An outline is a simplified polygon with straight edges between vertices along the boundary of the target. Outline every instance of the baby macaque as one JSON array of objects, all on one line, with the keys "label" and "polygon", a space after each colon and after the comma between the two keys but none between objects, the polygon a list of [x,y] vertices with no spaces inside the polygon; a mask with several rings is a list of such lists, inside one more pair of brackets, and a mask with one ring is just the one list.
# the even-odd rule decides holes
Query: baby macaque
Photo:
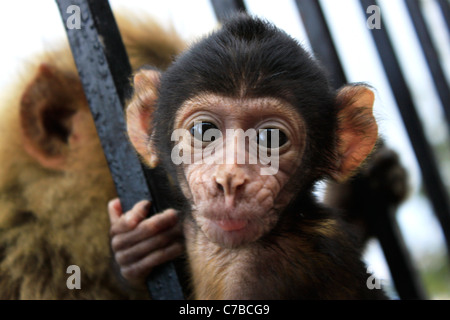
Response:
[{"label": "baby macaque", "polygon": [[124,215],[117,199],[109,203],[109,213],[111,224],[112,247],[123,276],[136,286],[142,285],[152,268],[181,254],[185,245],[193,299],[373,299],[386,298],[382,290],[370,290],[365,283],[369,275],[361,258],[360,246],[351,228],[337,212],[320,204],[313,195],[313,187],[317,181],[327,178],[342,182],[349,178],[372,151],[378,137],[377,124],[372,113],[374,95],[370,89],[362,85],[347,85],[337,91],[332,90],[325,74],[317,62],[291,37],[263,20],[240,14],[230,20],[221,28],[189,48],[164,72],[153,69],[143,69],[134,75],[134,92],[127,109],[127,124],[130,139],[143,161],[151,167],[161,165],[167,172],[182,202],[174,202],[173,208],[146,219],[150,202],[142,201]]}]

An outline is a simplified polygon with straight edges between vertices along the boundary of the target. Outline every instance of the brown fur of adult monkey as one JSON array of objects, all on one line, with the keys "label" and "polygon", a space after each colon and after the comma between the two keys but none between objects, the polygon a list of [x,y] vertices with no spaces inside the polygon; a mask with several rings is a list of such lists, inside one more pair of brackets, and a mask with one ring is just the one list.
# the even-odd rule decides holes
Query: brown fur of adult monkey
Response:
[{"label": "brown fur of adult monkey", "polygon": [[[23,73],[19,73],[16,82],[3,92],[0,121],[0,206],[0,299],[107,299],[146,298],[147,294],[126,291],[118,282],[112,271],[108,235],[109,222],[105,210],[107,202],[115,196],[115,190],[82,89],[68,45],[65,44],[39,56],[32,57],[30,63],[24,64]],[[173,57],[184,48],[184,43],[174,32],[165,30],[150,19],[138,20],[134,15],[118,16],[118,23],[133,66],[138,68],[142,63],[152,64],[164,69],[171,63]],[[66,284],[69,275],[66,270],[69,265],[79,265],[81,273],[81,290],[69,290]]]},{"label": "brown fur of adult monkey", "polygon": [[[315,200],[312,193],[315,182],[328,177],[342,182],[353,174],[371,151],[377,139],[377,125],[372,114],[374,94],[363,85],[349,85],[336,92],[332,91],[321,68],[293,39],[271,25],[260,20],[241,15],[225,24],[223,28],[200,41],[179,57],[165,73],[143,69],[134,78],[135,92],[127,111],[130,138],[136,149],[151,167],[160,161],[179,185],[181,195],[189,206],[181,215],[184,225],[193,296],[197,299],[348,299],[385,298],[382,290],[368,290],[366,268],[361,260],[360,245],[350,226],[334,211],[324,207]],[[110,208],[112,219],[112,247],[126,279],[144,278],[149,262],[144,250],[158,235],[141,232],[139,216],[145,216],[145,210],[137,206],[123,217],[116,201]],[[261,174],[263,169],[270,169],[267,163],[248,164],[252,148],[233,149],[232,162],[220,163],[219,153],[205,152],[209,146],[234,147],[237,137],[227,129],[239,130],[258,129],[254,137],[261,148],[270,149],[270,155],[278,153],[279,166],[273,174]],[[197,149],[205,156],[200,164],[172,158],[187,155],[189,160]],[[268,146],[268,137],[279,131],[279,147]],[[134,226],[126,225],[121,219],[127,216],[137,217]],[[240,153],[244,154],[245,164],[238,163]],[[173,135],[178,130],[186,132],[174,139]],[[214,140],[206,135],[212,128]],[[196,147],[195,138],[201,144]]]}]

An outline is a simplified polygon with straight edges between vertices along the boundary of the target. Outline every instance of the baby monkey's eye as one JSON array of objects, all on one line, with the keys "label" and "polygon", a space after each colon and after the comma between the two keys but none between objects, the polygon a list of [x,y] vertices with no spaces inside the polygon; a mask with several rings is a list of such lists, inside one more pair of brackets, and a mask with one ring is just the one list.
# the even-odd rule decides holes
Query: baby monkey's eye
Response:
[{"label": "baby monkey's eye", "polygon": [[[190,131],[191,135],[195,137],[194,138],[199,140],[203,142],[210,142],[215,141],[219,131],[216,125],[212,123],[208,122],[197,122],[191,127]],[[211,129],[216,129],[211,132],[205,136],[205,133]]]},{"label": "baby monkey's eye", "polygon": [[[278,148],[282,146],[287,143],[288,139],[285,133],[282,131],[278,129],[270,128],[266,128],[264,129],[260,129],[258,134],[257,139],[258,144],[266,148]],[[278,132],[278,141],[275,140],[277,135]]]}]

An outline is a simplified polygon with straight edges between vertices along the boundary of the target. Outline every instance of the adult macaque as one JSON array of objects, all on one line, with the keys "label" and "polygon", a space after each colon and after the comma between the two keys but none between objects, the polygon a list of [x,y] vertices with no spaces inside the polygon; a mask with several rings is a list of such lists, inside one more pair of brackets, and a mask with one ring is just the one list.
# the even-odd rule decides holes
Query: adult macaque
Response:
[{"label": "adult macaque", "polygon": [[[348,85],[336,92],[332,90],[324,73],[315,61],[295,40],[266,22],[243,15],[239,15],[182,54],[164,73],[149,69],[138,72],[134,78],[135,91],[127,110],[127,123],[131,142],[147,164],[153,167],[160,162],[179,187],[182,205],[155,216],[158,224],[146,228],[149,220],[145,220],[147,202],[140,203],[123,216],[118,199],[110,203],[112,246],[124,277],[135,284],[141,282],[153,267],[180,251],[177,218],[183,224],[193,299],[360,299],[385,297],[381,290],[369,290],[366,285],[368,274],[361,260],[359,246],[350,226],[334,211],[319,204],[311,191],[319,179],[329,178],[342,182],[352,175],[371,152],[377,140],[377,125],[372,113],[374,94],[363,85]],[[249,142],[243,145],[238,142],[246,135]]]},{"label": "adult macaque", "polygon": [[[146,292],[127,292],[117,280],[112,268],[108,233],[109,223],[105,208],[108,201],[117,195],[78,76],[69,48],[65,46],[31,59],[32,63],[26,64],[25,73],[18,75],[18,81],[3,91],[0,121],[1,134],[0,141],[0,299],[109,299],[144,298],[149,296]],[[172,32],[166,31],[152,21],[139,22],[132,15],[127,18],[119,17],[119,26],[133,66],[137,68],[144,63],[152,64],[164,69],[171,63],[172,57],[182,50],[184,43]],[[73,272],[66,273],[70,265],[79,265],[81,290],[69,289],[67,281]]]}]

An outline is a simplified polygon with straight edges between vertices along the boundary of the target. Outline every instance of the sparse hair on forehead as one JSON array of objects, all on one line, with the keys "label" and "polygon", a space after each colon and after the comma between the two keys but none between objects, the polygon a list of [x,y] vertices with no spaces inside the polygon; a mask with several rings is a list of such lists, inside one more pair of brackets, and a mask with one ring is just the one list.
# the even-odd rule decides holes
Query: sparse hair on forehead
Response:
[{"label": "sparse hair on forehead", "polygon": [[[284,99],[295,105],[301,101],[296,101],[296,92],[303,96],[302,91],[307,90],[320,96],[329,91],[328,80],[318,64],[302,47],[297,41],[269,22],[243,14],[239,14],[225,23],[222,28],[199,41],[181,55],[162,77],[161,84],[161,96],[179,97],[178,101],[172,106],[177,107],[180,103],[201,92],[210,92],[235,97],[270,96]],[[172,93],[172,89],[176,91],[176,95],[168,94],[164,92]]]},{"label": "sparse hair on forehead", "polygon": [[[286,33],[267,21],[241,13],[231,18],[218,30],[213,32],[193,45],[178,57],[162,76],[159,91],[159,97],[155,114],[155,141],[160,151],[170,151],[170,135],[173,130],[173,120],[177,111],[184,102],[196,96],[207,93],[234,98],[255,98],[272,97],[287,102],[295,108],[307,123],[315,123],[314,127],[308,128],[310,136],[315,136],[314,141],[307,141],[307,147],[311,155],[312,166],[321,167],[323,161],[328,163],[335,146],[336,115],[335,92],[331,88],[326,74],[317,61],[294,39]],[[316,157],[315,150],[330,150],[329,156],[320,151]]]}]

